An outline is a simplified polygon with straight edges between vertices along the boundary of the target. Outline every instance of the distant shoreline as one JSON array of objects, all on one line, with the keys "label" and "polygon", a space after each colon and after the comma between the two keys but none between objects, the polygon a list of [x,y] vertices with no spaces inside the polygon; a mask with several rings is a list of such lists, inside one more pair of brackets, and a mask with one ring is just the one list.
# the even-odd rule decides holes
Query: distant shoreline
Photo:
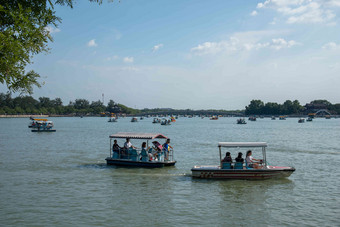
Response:
[{"label": "distant shoreline", "polygon": [[[72,114],[64,115],[60,115],[52,114],[50,115],[0,115],[0,118],[40,118],[59,117],[102,117],[104,116],[96,115],[85,115],[81,116]],[[286,116],[288,118],[305,118],[308,116],[306,115],[300,114],[302,115],[293,114],[291,115],[283,115]],[[229,115],[223,117],[242,117],[244,118],[249,116],[243,115]],[[136,114],[138,115],[126,115],[126,117],[140,116],[144,116],[142,115],[140,115]],[[331,115],[332,118],[339,118],[340,116],[340,115]],[[261,117],[269,118],[272,116],[270,115],[264,115]],[[325,116],[318,116],[315,118],[322,118]],[[274,115],[277,117],[280,115]],[[260,117],[258,116],[257,116],[258,118]]]}]

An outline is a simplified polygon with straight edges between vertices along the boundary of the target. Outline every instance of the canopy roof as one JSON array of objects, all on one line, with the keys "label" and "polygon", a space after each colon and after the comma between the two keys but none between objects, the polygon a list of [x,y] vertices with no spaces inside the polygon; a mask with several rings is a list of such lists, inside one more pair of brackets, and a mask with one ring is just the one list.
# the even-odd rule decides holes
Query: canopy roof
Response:
[{"label": "canopy roof", "polygon": [[124,132],[120,132],[109,136],[111,138],[122,138],[139,139],[148,139],[146,140],[153,139],[157,139],[155,138],[162,139],[167,139],[169,138],[161,134],[157,133],[142,133]]},{"label": "canopy roof", "polygon": [[267,147],[267,143],[265,142],[219,142],[218,145],[220,147]]}]

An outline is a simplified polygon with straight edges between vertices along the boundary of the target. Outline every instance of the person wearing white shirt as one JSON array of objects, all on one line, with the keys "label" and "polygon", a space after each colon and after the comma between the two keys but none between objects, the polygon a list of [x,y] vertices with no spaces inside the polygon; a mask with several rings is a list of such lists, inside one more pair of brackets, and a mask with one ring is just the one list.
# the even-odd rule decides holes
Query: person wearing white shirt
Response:
[{"label": "person wearing white shirt", "polygon": [[252,155],[252,151],[250,150],[248,150],[246,154],[246,163],[247,167],[253,168],[256,169],[262,168],[260,167],[258,162],[260,162],[261,164],[262,160],[253,158]]}]

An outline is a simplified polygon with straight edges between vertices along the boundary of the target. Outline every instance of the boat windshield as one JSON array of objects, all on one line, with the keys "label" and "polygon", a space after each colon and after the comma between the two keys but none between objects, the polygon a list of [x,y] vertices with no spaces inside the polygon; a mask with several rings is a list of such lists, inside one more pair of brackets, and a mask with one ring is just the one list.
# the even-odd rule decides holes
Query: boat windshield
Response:
[{"label": "boat windshield", "polygon": [[[221,168],[252,169],[250,168],[262,169],[266,168],[267,164],[266,159],[266,152],[267,142],[220,142],[218,143],[220,158],[220,164]],[[227,154],[231,156],[227,159]],[[247,158],[247,154],[252,157]],[[262,155],[260,154],[262,150]],[[228,164],[225,162],[229,162]]]}]

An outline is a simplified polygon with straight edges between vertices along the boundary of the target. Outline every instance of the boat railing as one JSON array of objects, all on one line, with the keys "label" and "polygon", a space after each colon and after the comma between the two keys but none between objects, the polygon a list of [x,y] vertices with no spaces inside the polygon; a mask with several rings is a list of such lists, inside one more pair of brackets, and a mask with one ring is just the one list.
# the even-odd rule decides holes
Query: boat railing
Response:
[{"label": "boat railing", "polygon": [[128,149],[122,148],[121,149],[112,151],[112,158],[117,159],[123,159],[135,161],[151,161],[155,162],[172,161],[174,160],[174,153],[172,148],[169,152],[162,151],[164,150],[159,151],[155,150],[156,149],[151,148],[147,151],[147,155],[142,155],[142,149],[136,149],[132,148]]},{"label": "boat railing", "polygon": [[[244,162],[221,162],[221,169],[255,169],[255,168],[251,167],[248,166],[246,161]],[[268,164],[262,161],[258,162],[251,162],[258,164],[258,168],[256,168],[256,169],[266,169]]]}]

